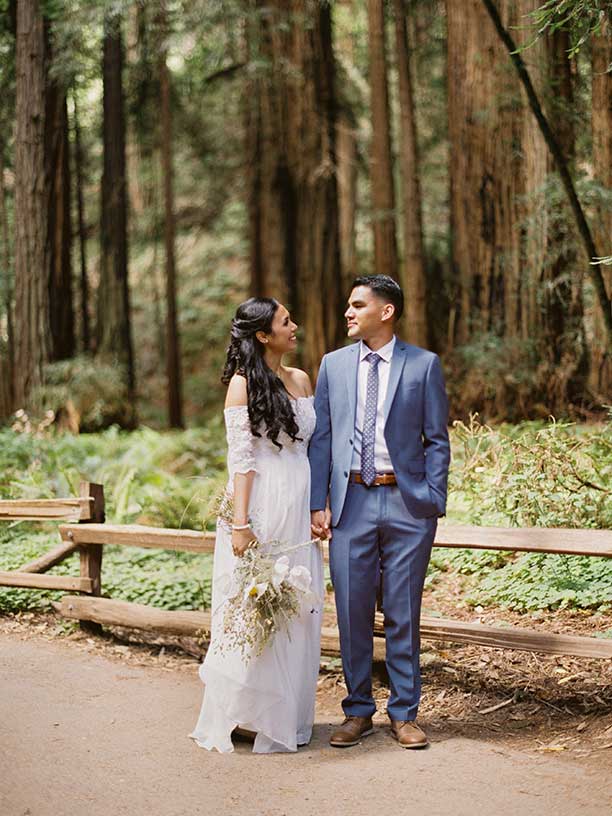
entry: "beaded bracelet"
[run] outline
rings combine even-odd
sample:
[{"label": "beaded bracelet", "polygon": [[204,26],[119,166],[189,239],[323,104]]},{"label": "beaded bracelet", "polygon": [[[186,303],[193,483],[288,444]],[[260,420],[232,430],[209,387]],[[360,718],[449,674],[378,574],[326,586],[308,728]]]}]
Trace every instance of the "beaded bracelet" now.
[{"label": "beaded bracelet", "polygon": [[231,527],[233,531],[241,531],[245,530],[250,529],[250,523],[246,523],[248,524],[240,525],[235,525],[233,523]]}]

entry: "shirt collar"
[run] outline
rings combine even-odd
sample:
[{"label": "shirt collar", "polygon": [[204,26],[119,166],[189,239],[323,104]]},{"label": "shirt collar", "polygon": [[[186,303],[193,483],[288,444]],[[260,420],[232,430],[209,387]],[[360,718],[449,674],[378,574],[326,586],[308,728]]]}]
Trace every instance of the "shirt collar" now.
[{"label": "shirt collar", "polygon": [[[395,345],[396,341],[395,334],[389,342],[375,352],[386,362],[390,363]],[[360,341],[360,362],[364,360],[367,355],[373,351],[362,341]]]}]

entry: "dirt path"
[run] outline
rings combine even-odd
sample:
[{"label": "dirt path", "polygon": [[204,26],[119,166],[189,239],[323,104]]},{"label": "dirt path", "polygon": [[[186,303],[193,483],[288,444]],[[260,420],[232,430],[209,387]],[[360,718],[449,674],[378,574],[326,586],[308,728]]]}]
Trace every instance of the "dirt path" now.
[{"label": "dirt path", "polygon": [[114,658],[88,653],[67,641],[22,637],[5,631],[0,634],[0,813],[4,816],[110,816],[191,816],[197,814],[248,816],[317,816],[321,814],[422,813],[432,816],[489,814],[493,816],[563,815],[602,816],[612,811],[612,783],[600,758],[577,760],[522,751],[504,745],[437,734],[429,751],[409,752],[398,749],[382,726],[360,746],[344,751],[328,748],[329,712],[318,710],[313,743],[295,755],[254,756],[247,744],[240,744],[233,755],[208,754],[186,737],[196,719],[202,693],[195,662],[177,667],[137,666]]}]

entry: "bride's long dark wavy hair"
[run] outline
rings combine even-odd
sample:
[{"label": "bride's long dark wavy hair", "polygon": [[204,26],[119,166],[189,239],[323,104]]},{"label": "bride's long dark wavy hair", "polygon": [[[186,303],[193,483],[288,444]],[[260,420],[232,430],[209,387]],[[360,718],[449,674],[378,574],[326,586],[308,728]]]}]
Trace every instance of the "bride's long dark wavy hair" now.
[{"label": "bride's long dark wavy hair", "polygon": [[270,334],[274,316],[280,304],[274,298],[253,297],[240,304],[232,321],[230,342],[221,382],[227,385],[235,373],[243,375],[247,382],[247,401],[250,424],[253,435],[260,437],[264,428],[267,437],[281,450],[282,445],[278,440],[279,434],[283,429],[294,442],[298,438],[299,428],[295,419],[288,394],[282,380],[269,368],[264,359],[264,345],[255,337],[258,331]]}]

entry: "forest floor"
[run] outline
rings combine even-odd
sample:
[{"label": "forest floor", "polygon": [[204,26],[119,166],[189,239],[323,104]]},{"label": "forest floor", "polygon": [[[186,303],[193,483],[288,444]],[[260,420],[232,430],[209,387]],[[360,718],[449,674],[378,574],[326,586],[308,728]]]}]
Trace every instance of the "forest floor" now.
[{"label": "forest floor", "polygon": [[[237,743],[234,755],[208,754],[187,737],[197,718],[203,690],[197,672],[197,643],[191,639],[148,636],[117,628],[101,636],[90,634],[52,614],[25,613],[0,617],[0,813],[4,816],[73,816],[86,810],[89,816],[185,816],[195,814],[264,816],[385,813],[425,811],[430,816],[479,816],[565,816],[579,811],[583,816],[603,816],[612,811],[612,681],[607,661],[590,661],[470,647],[423,644],[423,696],[420,720],[432,740],[427,752],[401,751],[389,736],[384,709],[386,693],[382,669],[376,671],[375,691],[379,706],[376,733],[351,750],[331,749],[327,742],[331,726],[340,720],[340,701],[345,692],[337,659],[322,659],[313,741],[295,755],[254,756],[247,743]],[[587,632],[588,622],[556,613],[557,630]]]}]

